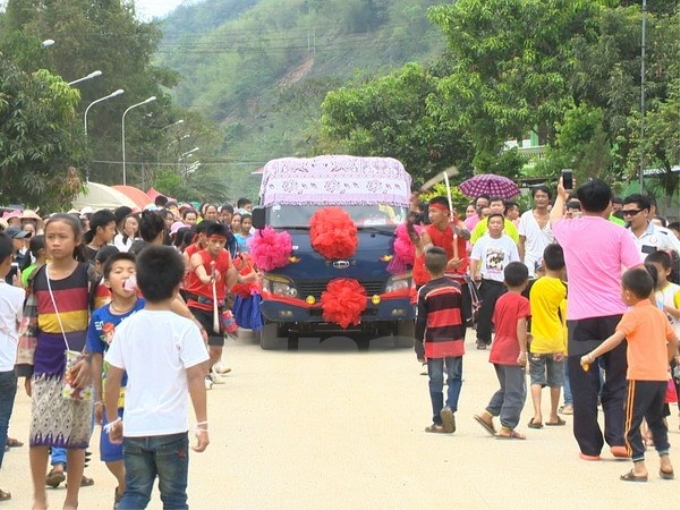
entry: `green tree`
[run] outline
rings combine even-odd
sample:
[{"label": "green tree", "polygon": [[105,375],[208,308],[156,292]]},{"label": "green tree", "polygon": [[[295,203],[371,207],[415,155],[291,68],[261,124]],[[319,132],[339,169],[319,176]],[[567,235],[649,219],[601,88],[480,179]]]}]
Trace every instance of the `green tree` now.
[{"label": "green tree", "polygon": [[455,129],[452,123],[429,113],[427,105],[430,96],[437,91],[438,77],[420,64],[412,63],[386,76],[357,87],[346,87],[329,93],[322,106],[323,112],[322,121],[325,143],[337,144],[352,154],[374,156],[389,156],[400,160],[418,183],[422,182],[444,168],[456,165],[463,175],[470,172],[468,162],[471,148],[462,131]]},{"label": "green tree", "polygon": [[[158,152],[149,148],[160,144],[165,134],[158,130],[172,121],[170,97],[161,88],[175,86],[179,77],[175,72],[154,66],[152,59],[162,35],[157,24],[140,22],[135,17],[134,3],[109,0],[94,2],[87,0],[64,0],[57,2],[44,2],[40,0],[8,0],[0,38],[0,48],[9,48],[17,58],[17,64],[29,72],[34,71],[38,63],[68,81],[76,80],[96,70],[103,71],[103,76],[80,84],[81,100],[77,105],[78,115],[73,119],[82,131],[82,114],[89,103],[120,88],[125,89],[125,94],[97,105],[88,114],[88,140],[89,156],[96,162],[89,164],[92,179],[106,183],[120,183],[122,178],[121,117],[126,108],[153,95],[159,97],[156,102],[129,115],[126,122],[128,160],[143,162]],[[31,58],[46,34],[57,43],[40,54],[41,60],[36,61]],[[133,164],[131,176],[133,182],[139,182],[140,173]],[[25,41],[31,42],[30,50],[20,44]],[[95,163],[99,161],[115,163]]]},{"label": "green tree", "polygon": [[80,190],[80,183],[77,173],[71,167],[79,165],[84,159],[82,137],[75,132],[76,107],[79,97],[78,91],[69,87],[62,79],[43,70],[30,74],[23,72],[0,53],[0,203],[21,203],[48,211],[61,210],[70,206],[71,201]]}]

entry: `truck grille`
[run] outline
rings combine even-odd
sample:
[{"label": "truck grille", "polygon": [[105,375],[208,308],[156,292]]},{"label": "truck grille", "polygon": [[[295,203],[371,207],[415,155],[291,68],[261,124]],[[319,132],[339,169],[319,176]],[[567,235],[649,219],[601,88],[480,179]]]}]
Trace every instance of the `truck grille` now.
[{"label": "truck grille", "polygon": [[[325,291],[329,280],[306,280],[301,282],[296,282],[299,298],[303,299],[311,295],[318,299],[323,291]],[[386,282],[381,280],[360,280],[359,283],[365,288],[368,298],[376,294],[382,294],[384,291]]]}]

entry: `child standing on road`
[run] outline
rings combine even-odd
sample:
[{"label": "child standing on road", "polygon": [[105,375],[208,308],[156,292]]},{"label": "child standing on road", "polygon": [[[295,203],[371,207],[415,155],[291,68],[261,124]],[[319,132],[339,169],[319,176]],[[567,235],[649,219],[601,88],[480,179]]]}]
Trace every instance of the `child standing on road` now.
[{"label": "child standing on road", "polygon": [[[123,442],[125,469],[125,492],[118,506],[120,510],[142,509],[147,506],[157,476],[164,508],[187,509],[188,441],[188,396],[191,398],[197,422],[195,431],[198,442],[194,450],[201,453],[209,444],[207,421],[206,393],[203,381],[208,355],[199,329],[193,321],[175,314],[172,310],[184,273],[184,263],[181,256],[173,248],[164,246],[149,246],[137,257],[137,284],[146,300],[145,308],[127,319],[120,325],[105,356],[105,360],[109,365],[104,392],[104,403],[108,424],[105,428],[113,444]],[[118,414],[118,405],[122,380],[125,371],[128,377],[125,398],[124,425]]]},{"label": "child standing on road", "polygon": [[27,385],[27,391],[32,397],[30,436],[30,459],[34,496],[33,509],[47,508],[45,478],[50,448],[66,448],[68,465],[67,492],[64,504],[64,509],[75,509],[78,505],[78,493],[82,481],[85,459],[85,451],[91,436],[92,401],[86,398],[80,399],[63,398],[62,392],[64,378],[68,375],[73,378],[72,387],[83,388],[91,381],[91,370],[89,357],[80,361],[66,374],[66,350],[82,351],[85,346],[89,315],[89,269],[81,243],[80,222],[70,214],[56,214],[50,218],[45,227],[45,238],[47,250],[52,261],[35,271],[23,315],[29,320],[29,333],[35,335],[37,340],[32,365],[26,364],[17,365],[18,375],[32,375],[32,379]]},{"label": "child standing on road", "polygon": [[[0,468],[2,464],[8,437],[8,426],[12,412],[17,389],[17,379],[14,369],[17,354],[18,332],[18,325],[22,317],[22,311],[25,293],[22,288],[6,283],[5,278],[10,272],[14,250],[12,239],[0,232]],[[11,494],[0,489],[0,502],[10,500]]]},{"label": "child standing on road", "polygon": [[[522,262],[511,262],[504,268],[504,282],[508,289],[507,293],[501,296],[496,304],[493,320],[496,328],[496,332],[490,353],[490,361],[494,366],[501,388],[494,394],[484,412],[474,417],[488,432],[500,439],[514,439],[523,440],[527,438],[515,430],[526,399],[525,369],[527,361],[527,323],[530,316],[530,301],[522,295],[528,281],[528,269]],[[492,421],[495,416],[500,416],[501,430],[497,432]]]},{"label": "child standing on road", "polygon": [[541,407],[541,389],[547,385],[550,389],[551,409],[549,419],[544,425],[551,426],[561,426],[566,422],[557,415],[560,397],[560,391],[564,381],[564,372],[566,348],[566,341],[563,317],[560,311],[566,298],[566,287],[562,281],[565,273],[565,262],[562,248],[556,244],[550,244],[545,248],[543,256],[545,275],[534,282],[530,291],[531,327],[532,338],[529,358],[532,400],[535,414],[529,422],[529,428],[542,428],[543,422]]},{"label": "child standing on road", "polygon": [[[135,278],[135,256],[130,253],[116,253],[107,259],[103,267],[103,283],[110,292],[112,301],[93,312],[88,331],[87,344],[88,351],[93,353],[92,365],[95,393],[95,422],[102,426],[100,445],[101,459],[118,481],[114,499],[114,507],[120,501],[125,489],[125,474],[122,445],[111,443],[108,434],[103,431],[107,424],[103,402],[103,388],[108,367],[103,361],[103,357],[109,347],[116,329],[122,321],[144,308],[145,303],[144,299],[138,299],[136,286],[128,284]],[[118,416],[123,417],[126,376],[122,376],[120,396],[117,404]]]},{"label": "child standing on road", "polygon": [[598,357],[618,346],[623,340],[627,338],[628,384],[624,430],[627,451],[633,462],[633,469],[620,477],[622,481],[647,482],[648,472],[645,463],[645,450],[640,429],[644,418],[653,437],[654,445],[660,457],[660,478],[672,479],[674,475],[669,455],[668,433],[663,421],[663,410],[667,386],[669,359],[679,360],[678,351],[678,338],[665,315],[650,300],[654,287],[654,281],[646,269],[632,269],[623,274],[622,281],[622,299],[631,308],[623,316],[616,328],[616,332],[590,353],[581,357],[580,362],[586,371],[595,364]]},{"label": "child standing on road", "polygon": [[[448,262],[446,251],[439,247],[430,247],[425,254],[425,267],[433,278],[418,291],[416,327],[415,334],[417,341],[424,344],[424,351],[428,366],[429,388],[433,411],[433,423],[424,430],[434,433],[453,433],[456,429],[455,419],[462,382],[462,372],[464,348],[464,330],[462,318],[462,299],[460,286],[444,276]],[[448,397],[445,408],[443,397],[443,385],[444,367],[447,375]]]}]

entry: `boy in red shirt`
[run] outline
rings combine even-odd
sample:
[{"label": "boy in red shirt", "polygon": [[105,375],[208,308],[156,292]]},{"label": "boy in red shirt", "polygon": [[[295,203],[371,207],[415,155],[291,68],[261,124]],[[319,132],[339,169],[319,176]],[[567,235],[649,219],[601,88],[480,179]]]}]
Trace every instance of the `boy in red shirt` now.
[{"label": "boy in red shirt", "polygon": [[213,383],[217,381],[221,382],[220,374],[216,373],[215,366],[220,360],[224,343],[224,339],[220,317],[217,317],[218,330],[214,329],[214,294],[218,304],[217,311],[220,316],[225,304],[227,292],[238,280],[238,273],[232,263],[231,256],[225,248],[228,235],[227,227],[223,223],[212,222],[206,231],[206,248],[196,251],[190,258],[190,271],[187,278],[185,289],[188,301],[187,305],[196,319],[208,333],[208,342],[210,353],[210,372],[205,379],[206,389],[211,389]]},{"label": "boy in red shirt", "polygon": [[[512,439],[525,440],[525,436],[515,431],[526,399],[527,330],[527,325],[530,314],[530,302],[522,294],[528,283],[528,269],[522,262],[511,262],[504,269],[504,282],[509,291],[500,297],[495,306],[493,319],[496,329],[489,360],[494,366],[501,387],[492,397],[483,414],[473,416],[488,432],[500,439]],[[492,421],[495,416],[500,416],[501,430],[497,432]]]},{"label": "boy in red shirt", "polygon": [[675,477],[669,455],[668,433],[663,420],[663,410],[668,381],[669,360],[675,357],[678,362],[678,339],[664,312],[657,308],[650,299],[654,291],[654,280],[645,269],[631,269],[622,276],[622,299],[630,308],[623,316],[614,333],[595,349],[581,358],[580,363],[586,372],[592,366],[597,371],[596,361],[599,356],[617,347],[623,340],[627,338],[628,386],[624,429],[626,448],[633,462],[633,469],[619,478],[624,481],[646,482],[648,478],[644,455],[645,451],[640,429],[643,419],[645,419],[660,458],[660,478],[671,479]]}]

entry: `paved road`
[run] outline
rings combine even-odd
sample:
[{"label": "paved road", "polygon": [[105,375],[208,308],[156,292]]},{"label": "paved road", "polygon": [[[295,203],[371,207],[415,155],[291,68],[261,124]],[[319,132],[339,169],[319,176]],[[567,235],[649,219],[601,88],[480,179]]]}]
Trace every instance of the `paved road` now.
[{"label": "paved road", "polygon": [[[605,509],[673,508],[678,497],[679,481],[663,481],[652,475],[648,484],[621,483],[617,477],[629,469],[627,462],[609,460],[593,463],[580,461],[569,426],[530,431],[525,426],[531,415],[529,402],[525,408],[520,429],[528,435],[527,442],[501,442],[487,435],[471,417],[484,407],[496,386],[487,351],[476,351],[469,337],[457,432],[451,436],[425,434],[423,430],[430,418],[427,378],[421,375],[412,353],[375,341],[367,352],[358,352],[353,342],[335,339],[322,343],[302,339],[298,351],[263,351],[248,337],[228,345],[229,364],[235,369],[225,385],[216,386],[209,394],[209,411],[212,442],[207,452],[191,456],[189,489],[190,505],[195,509],[237,508],[242,509],[404,508],[522,509],[571,508]],[[8,452],[0,478],[0,487],[13,493],[14,501],[2,504],[3,508],[30,508],[31,497],[27,447]],[[110,508],[115,482],[97,459],[86,472],[97,480],[94,486],[81,490],[81,509]],[[21,389],[10,429],[12,435],[25,441],[30,405]],[[61,508],[64,490],[48,490],[51,508]],[[670,419],[672,443],[679,444],[678,418],[675,413]],[[654,475],[659,467],[654,453],[650,454],[650,474]],[[150,508],[161,508],[157,492]],[[680,456],[674,455],[676,466],[680,471]],[[92,448],[98,453],[97,439]]]}]

